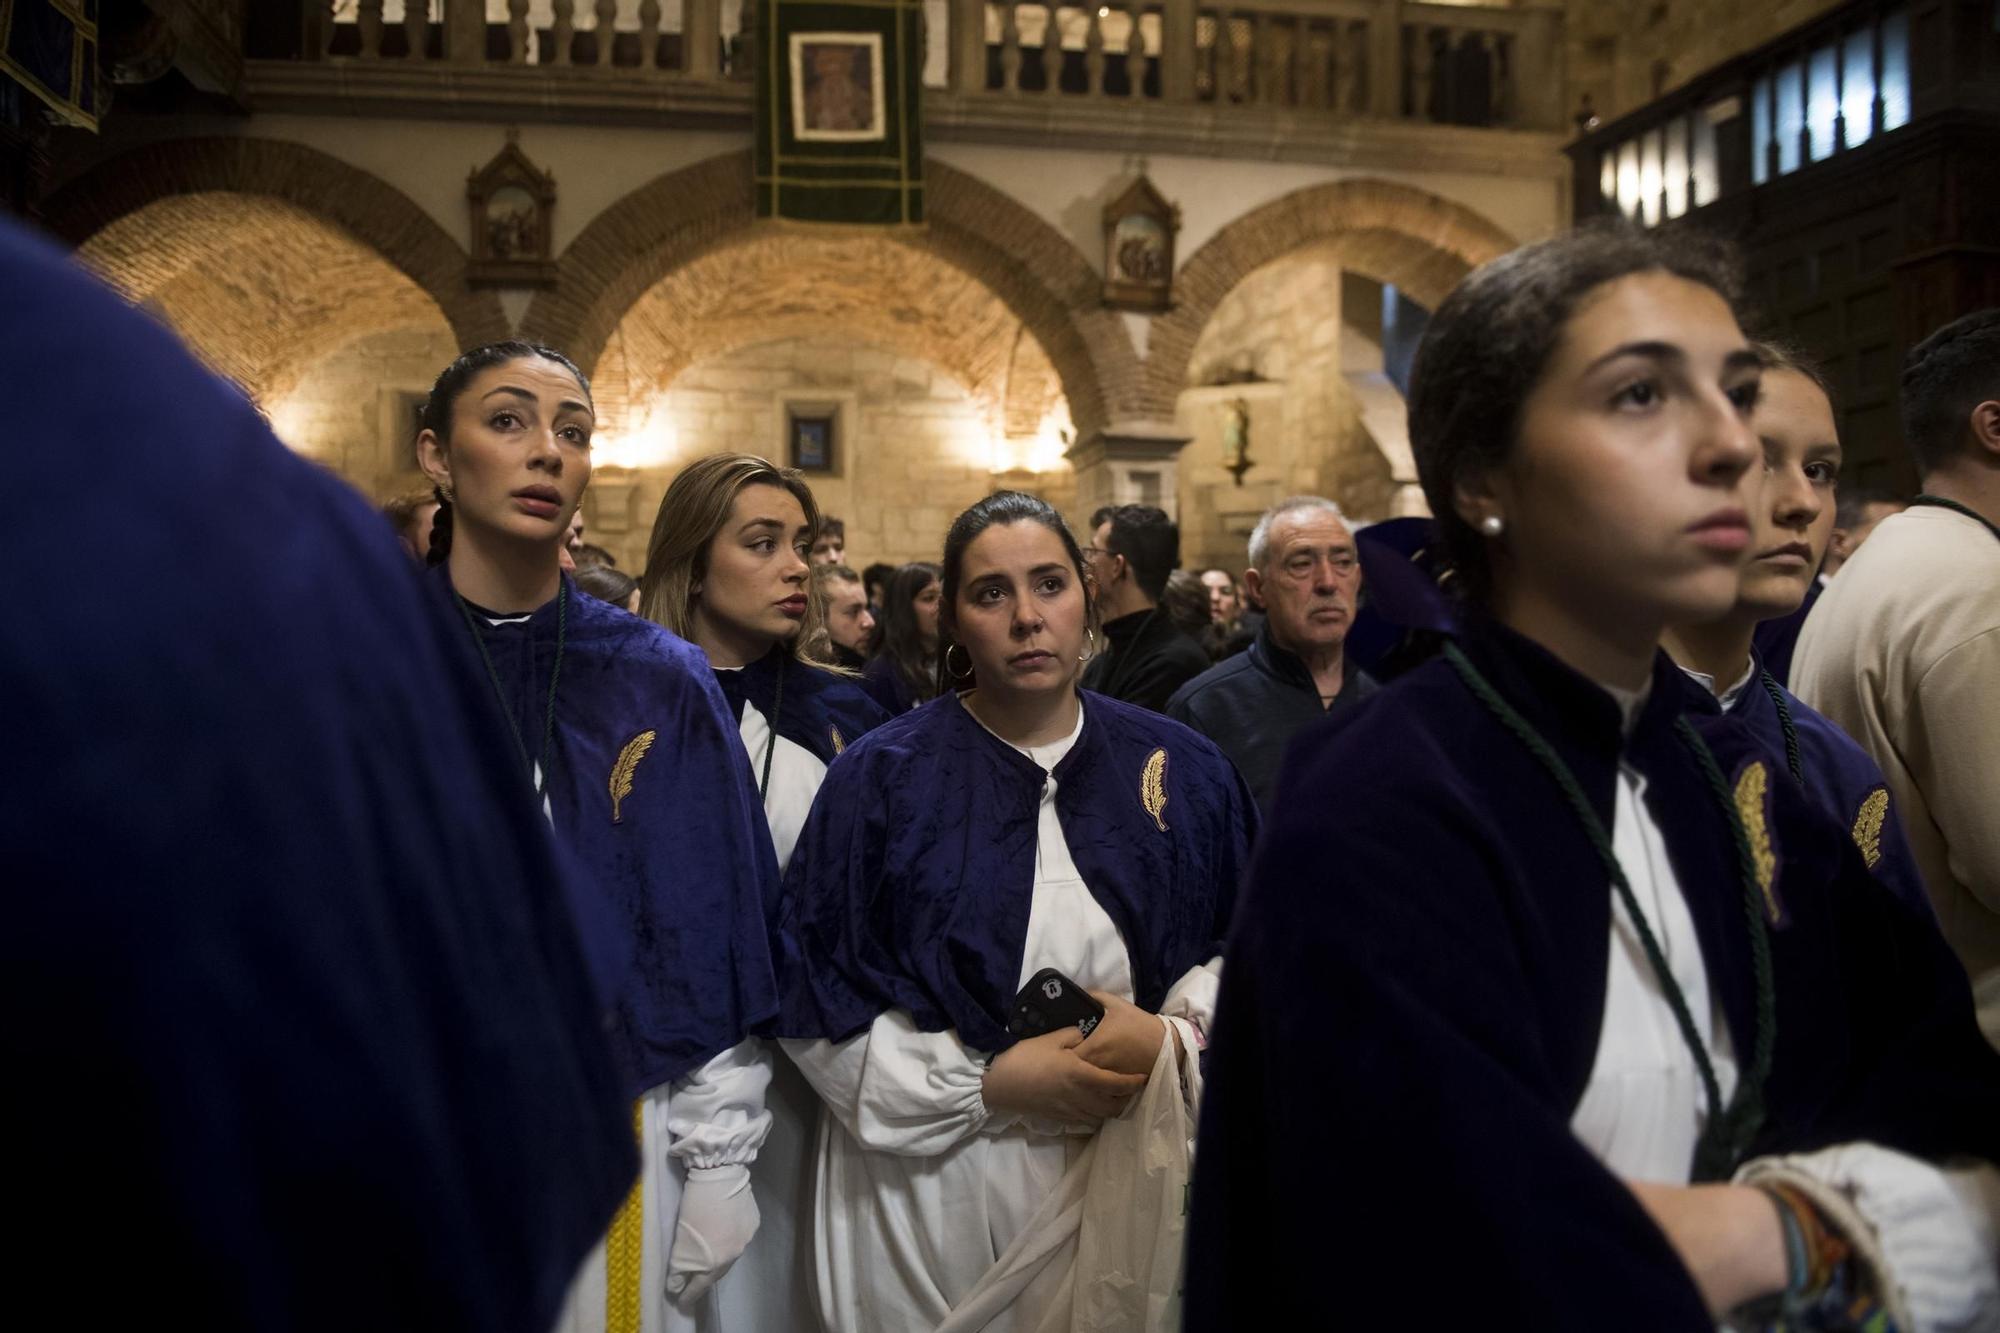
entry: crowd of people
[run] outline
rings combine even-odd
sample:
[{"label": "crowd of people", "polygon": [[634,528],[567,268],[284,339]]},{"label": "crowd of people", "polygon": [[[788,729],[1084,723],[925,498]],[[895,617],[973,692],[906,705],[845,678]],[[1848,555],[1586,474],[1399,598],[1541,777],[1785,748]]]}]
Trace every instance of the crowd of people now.
[{"label": "crowd of people", "polygon": [[[1040,497],[999,491],[958,514],[929,561],[855,569],[803,476],[744,453],[703,456],[673,477],[637,571],[584,539],[595,413],[588,378],[556,348],[509,341],[467,351],[437,376],[414,445],[431,489],[391,504],[384,533],[147,324],[25,241],[0,235],[10,333],[31,327],[50,384],[70,349],[116,350],[130,373],[64,427],[63,442],[116,440],[95,536],[147,563],[157,674],[134,670],[74,599],[48,598],[33,642],[11,635],[4,672],[43,770],[7,779],[8,843],[44,883],[0,959],[17,1015],[68,1005],[47,1032],[17,1023],[9,1060],[37,1092],[11,1106],[32,1214],[69,1228],[112,1181],[144,1228],[143,1301],[221,1327],[431,1327],[723,1333],[1037,1333],[1329,1326],[1954,1330],[2000,1323],[2000,309],[1953,321],[1910,352],[1901,407],[1923,491],[1907,503],[1845,491],[1833,390],[1802,351],[1747,335],[1730,257],[1698,239],[1599,227],[1532,244],[1473,272],[1437,309],[1411,372],[1410,433],[1432,518],[1361,524],[1321,495],[1282,499],[1245,534],[1241,568],[1182,569],[1179,529],[1157,506],[1108,505],[1076,532]],[[168,402],[184,456],[126,447]],[[79,1265],[52,1239],[28,1249],[49,1284]],[[139,802],[124,784],[169,769],[192,775]],[[228,540],[176,539],[202,504]],[[214,596],[247,541],[261,559]]]}]

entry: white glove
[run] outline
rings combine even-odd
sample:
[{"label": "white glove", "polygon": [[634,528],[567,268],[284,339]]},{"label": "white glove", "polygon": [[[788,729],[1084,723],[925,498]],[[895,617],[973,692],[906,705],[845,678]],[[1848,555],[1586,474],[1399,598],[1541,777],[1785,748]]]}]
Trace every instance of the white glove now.
[{"label": "white glove", "polygon": [[1753,1184],[1768,1180],[1790,1184],[1807,1196],[1829,1224],[1852,1244],[1860,1260],[1876,1279],[1896,1328],[1924,1333],[1995,1333],[2000,1321],[2000,1172],[1983,1164],[1948,1170],[1871,1143],[1848,1143],[1806,1154],[1752,1160],[1737,1173],[1738,1182]]},{"label": "white glove", "polygon": [[681,1199],[673,1243],[667,1266],[666,1292],[682,1308],[692,1308],[741,1256],[759,1227],[760,1215],[752,1192],[750,1170],[746,1164],[689,1169]]}]

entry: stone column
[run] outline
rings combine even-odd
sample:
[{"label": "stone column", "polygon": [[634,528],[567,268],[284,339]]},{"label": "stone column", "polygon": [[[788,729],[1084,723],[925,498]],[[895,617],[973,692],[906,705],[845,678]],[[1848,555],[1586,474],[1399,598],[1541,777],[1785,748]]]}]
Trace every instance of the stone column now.
[{"label": "stone column", "polygon": [[[686,0],[683,10],[683,73],[691,78],[714,79],[720,75],[720,0]],[[754,0],[745,0],[747,6]]]},{"label": "stone column", "polygon": [[1174,104],[1189,104],[1195,101],[1196,0],[1165,0],[1162,14],[1160,60],[1162,101]]},{"label": "stone column", "polygon": [[443,15],[445,61],[455,65],[480,65],[486,61],[486,6],[479,0],[445,0]]},{"label": "stone column", "polygon": [[1091,513],[1105,505],[1136,503],[1153,505],[1177,518],[1178,454],[1191,438],[1172,421],[1126,419],[1079,439],[1065,454],[1075,472],[1077,491],[1076,511],[1072,516],[1081,532]]},{"label": "stone column", "polygon": [[[1368,115],[1383,119],[1398,119],[1402,116],[1404,74],[1402,13],[1399,0],[1377,0],[1368,20]],[[1423,118],[1426,110],[1419,105],[1416,116]]]},{"label": "stone column", "polygon": [[986,0],[951,0],[949,19],[950,85],[953,91],[961,94],[986,92],[987,79],[987,17]]}]

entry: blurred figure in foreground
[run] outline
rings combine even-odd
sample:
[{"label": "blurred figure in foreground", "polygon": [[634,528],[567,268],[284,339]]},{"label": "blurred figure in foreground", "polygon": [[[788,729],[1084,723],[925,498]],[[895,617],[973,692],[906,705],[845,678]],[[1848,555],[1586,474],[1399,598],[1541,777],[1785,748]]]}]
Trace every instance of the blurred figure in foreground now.
[{"label": "blurred figure in foreground", "polygon": [[[33,1221],[14,1258],[64,1314],[22,1325],[136,1326],[167,1313],[202,1329],[411,1327],[544,1333],[573,1272],[635,1173],[631,1130],[601,1033],[602,995],[617,971],[610,933],[562,897],[545,826],[509,763],[492,705],[426,607],[405,555],[362,498],[277,444],[254,410],[151,322],[14,230],[0,226],[0,332],[12,349],[3,378],[37,447],[16,460],[16,479],[46,495],[88,457],[92,481],[77,504],[28,507],[0,544],[26,576],[25,602],[0,641],[0,679],[13,706],[9,752],[37,757],[0,776],[0,839],[15,890],[0,939],[0,1001],[11,1016],[0,1051],[11,1081],[0,1129],[20,1153],[8,1200]],[[58,593],[45,554],[75,542],[145,579],[146,594],[114,617]]]}]

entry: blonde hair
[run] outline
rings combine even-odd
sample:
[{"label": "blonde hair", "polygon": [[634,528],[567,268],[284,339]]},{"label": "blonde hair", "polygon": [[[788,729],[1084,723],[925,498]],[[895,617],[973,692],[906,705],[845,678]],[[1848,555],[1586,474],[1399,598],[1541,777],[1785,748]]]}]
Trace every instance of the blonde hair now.
[{"label": "blonde hair", "polygon": [[[699,459],[676,476],[663,497],[649,541],[646,565],[640,581],[642,615],[692,642],[696,587],[706,575],[709,548],[726,523],[737,496],[749,485],[772,485],[789,493],[798,501],[805,516],[808,543],[819,533],[820,515],[810,489],[800,473],[749,454],[721,454]],[[817,645],[824,643],[825,602],[812,578],[807,578],[807,615],[790,642],[790,654],[800,661],[824,667]]]}]

